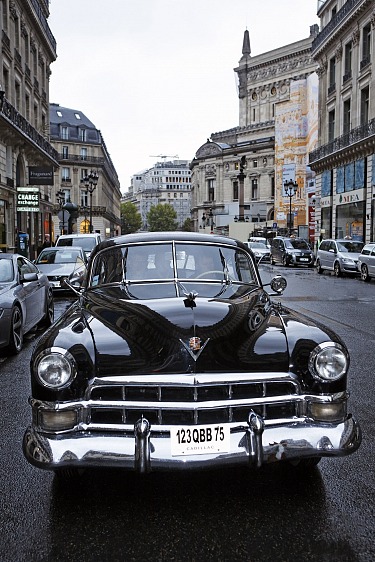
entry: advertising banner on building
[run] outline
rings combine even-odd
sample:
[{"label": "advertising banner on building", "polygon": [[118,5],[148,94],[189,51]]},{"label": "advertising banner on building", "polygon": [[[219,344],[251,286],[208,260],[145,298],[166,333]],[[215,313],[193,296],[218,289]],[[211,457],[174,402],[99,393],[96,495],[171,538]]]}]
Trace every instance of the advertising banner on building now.
[{"label": "advertising banner on building", "polygon": [[29,185],[54,185],[54,171],[53,167],[29,166]]},{"label": "advertising banner on building", "polygon": [[17,211],[26,212],[40,212],[40,195],[39,188],[29,187],[17,187]]}]

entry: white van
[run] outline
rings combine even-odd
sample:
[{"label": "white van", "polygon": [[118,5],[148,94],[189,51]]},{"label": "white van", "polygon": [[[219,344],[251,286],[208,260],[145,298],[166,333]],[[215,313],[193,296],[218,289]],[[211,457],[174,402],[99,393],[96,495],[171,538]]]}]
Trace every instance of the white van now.
[{"label": "white van", "polygon": [[91,252],[97,244],[101,243],[101,237],[99,233],[78,234],[72,234],[60,235],[57,240],[55,246],[80,246],[85,252],[88,259]]}]

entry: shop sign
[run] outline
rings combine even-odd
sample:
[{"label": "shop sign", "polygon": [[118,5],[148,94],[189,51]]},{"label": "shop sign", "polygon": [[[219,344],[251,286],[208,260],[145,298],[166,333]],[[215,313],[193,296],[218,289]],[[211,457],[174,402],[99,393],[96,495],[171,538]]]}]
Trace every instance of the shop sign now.
[{"label": "shop sign", "polygon": [[332,201],[331,197],[321,197],[320,202],[320,207],[323,208],[331,207],[332,203]]},{"label": "shop sign", "polygon": [[17,187],[17,211],[26,212],[40,212],[40,195],[39,188],[27,187]]},{"label": "shop sign", "polygon": [[29,185],[54,185],[54,171],[53,167],[29,166]]},{"label": "shop sign", "polygon": [[364,191],[365,190],[361,189],[360,190],[356,190],[348,193],[340,193],[336,198],[336,205],[343,204],[356,203],[364,200]]}]

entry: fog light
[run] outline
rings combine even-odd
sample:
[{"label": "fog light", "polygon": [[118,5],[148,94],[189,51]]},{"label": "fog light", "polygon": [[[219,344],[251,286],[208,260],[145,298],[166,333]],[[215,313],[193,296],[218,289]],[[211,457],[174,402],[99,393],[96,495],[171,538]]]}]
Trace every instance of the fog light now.
[{"label": "fog light", "polygon": [[310,405],[310,413],[313,419],[325,422],[339,421],[342,420],[346,417],[346,402],[331,402],[327,403],[313,402]]},{"label": "fog light", "polygon": [[77,421],[77,412],[74,410],[68,410],[64,411],[40,411],[40,424],[43,429],[53,431],[58,431],[72,429],[76,425]]}]

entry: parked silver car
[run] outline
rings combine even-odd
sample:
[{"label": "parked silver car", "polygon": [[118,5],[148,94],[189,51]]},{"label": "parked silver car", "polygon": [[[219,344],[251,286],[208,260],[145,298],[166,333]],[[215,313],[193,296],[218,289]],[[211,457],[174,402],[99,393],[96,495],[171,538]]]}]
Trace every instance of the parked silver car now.
[{"label": "parked silver car", "polygon": [[250,241],[246,243],[245,243],[254,254],[254,255],[258,264],[260,262],[270,262],[270,247],[263,243],[264,242],[258,242]]},{"label": "parked silver car", "polygon": [[74,284],[77,288],[81,286],[84,280],[86,272],[87,258],[85,252],[81,247],[69,246],[63,246],[59,247],[48,247],[43,249],[35,262],[40,271],[47,276],[54,291],[70,291],[69,287],[63,283],[67,280]]},{"label": "parked silver car", "polygon": [[338,277],[345,273],[356,274],[358,257],[365,243],[359,241],[347,239],[324,239],[321,243],[318,249],[316,263],[317,272],[320,274],[325,270],[329,270],[333,271],[335,276]]},{"label": "parked silver car", "polygon": [[364,246],[361,252],[358,257],[357,267],[363,281],[367,282],[371,280],[371,277],[375,277],[375,241]]},{"label": "parked silver car", "polygon": [[54,312],[53,294],[47,276],[41,273],[33,263],[21,255],[8,253],[0,253],[0,348],[6,348],[11,353],[18,353],[23,347],[23,336],[41,322],[46,326],[50,326],[53,322]]}]

